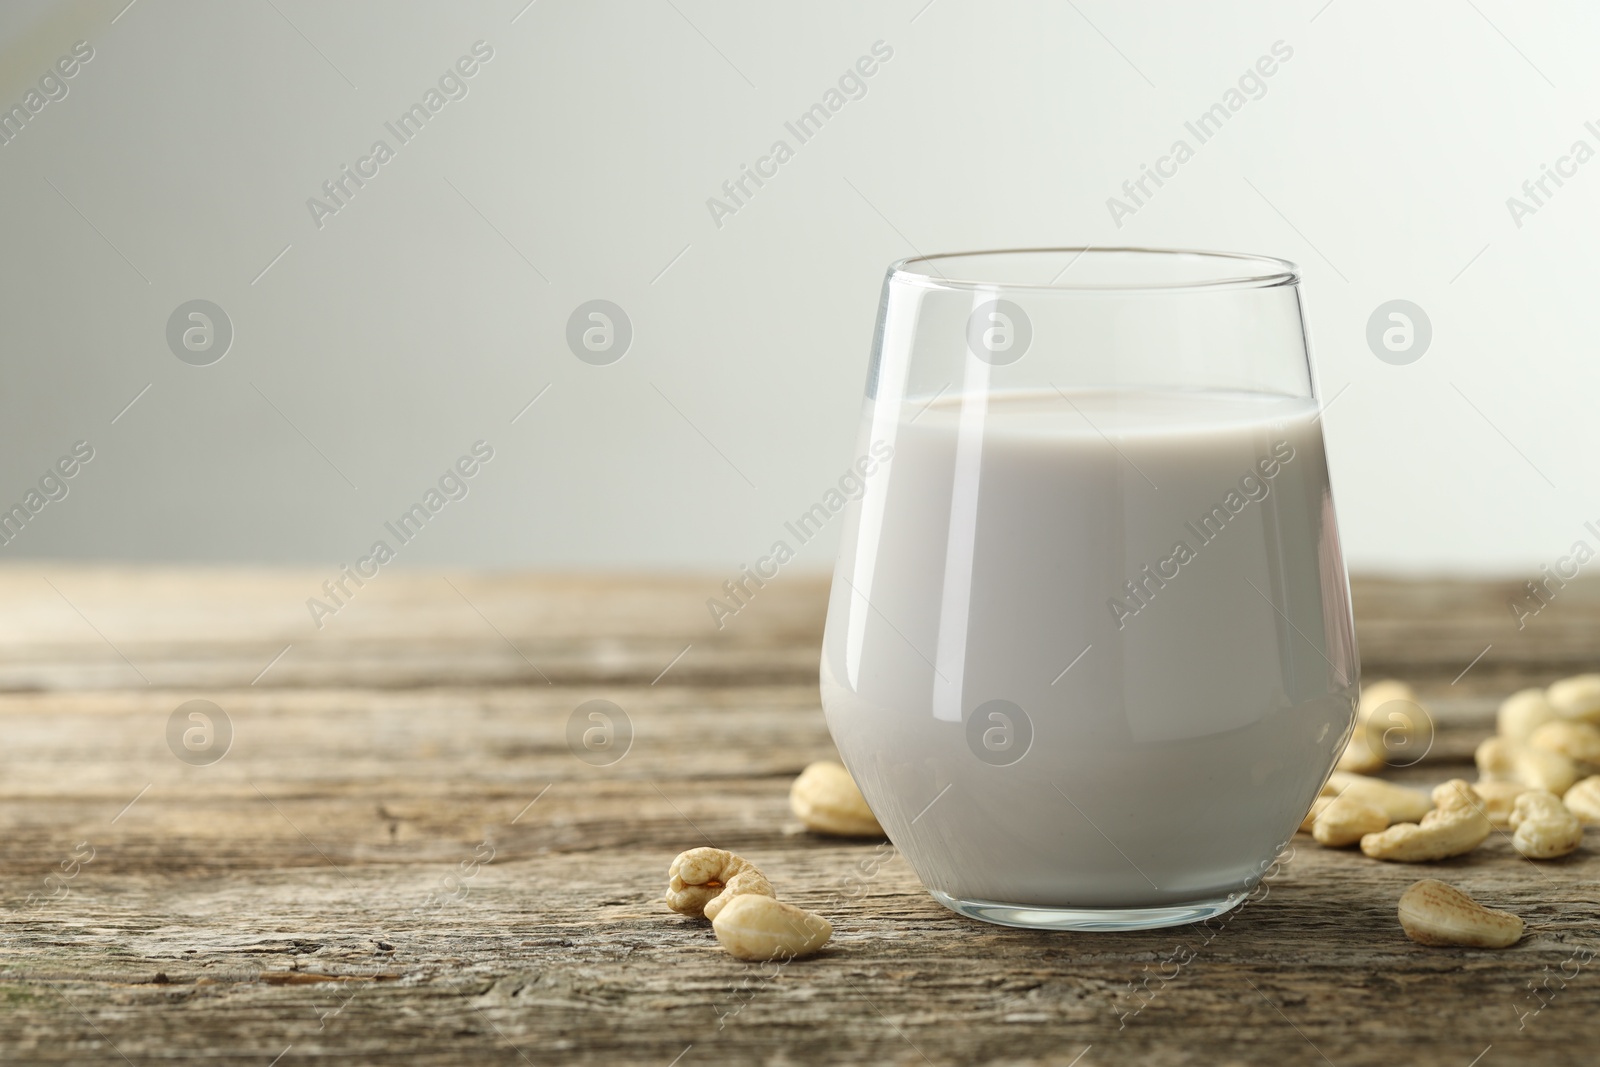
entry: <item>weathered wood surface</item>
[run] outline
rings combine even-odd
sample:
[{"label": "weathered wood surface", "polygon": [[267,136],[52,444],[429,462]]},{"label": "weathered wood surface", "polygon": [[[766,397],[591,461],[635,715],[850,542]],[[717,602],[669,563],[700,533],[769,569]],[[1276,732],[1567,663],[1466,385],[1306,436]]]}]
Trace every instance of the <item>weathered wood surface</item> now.
[{"label": "weathered wood surface", "polygon": [[[384,574],[317,630],[304,606],[326,574],[14,568],[0,576],[0,982],[0,1063],[424,1064],[675,1063],[1346,1064],[1593,1064],[1600,979],[1588,957],[1600,949],[1597,845],[1539,867],[1520,859],[1499,835],[1473,855],[1420,870],[1322,849],[1303,836],[1263,897],[1211,924],[1137,934],[1033,934],[961,920],[934,903],[887,844],[819,839],[796,830],[786,810],[787,784],[806,762],[833,753],[815,696],[824,583],[785,577],[718,633],[702,607],[713,579]],[[1574,583],[1520,631],[1507,603],[1515,585],[1360,581],[1355,591],[1366,674],[1413,678],[1441,722],[1430,758],[1397,776],[1430,783],[1463,772],[1503,693],[1600,663],[1600,587]],[[788,899],[828,914],[838,933],[824,956],[778,968],[738,964],[719,950],[707,926],[671,915],[658,902],[671,856],[708,840],[756,859]],[[1528,918],[1530,936],[1507,952],[1425,949],[1402,938],[1393,909],[1402,888],[1427,873],[1456,882]],[[567,749],[569,713],[590,698],[615,700],[633,723],[632,749],[612,766],[587,766]],[[165,741],[169,714],[194,697],[215,701],[233,722],[232,749],[207,767],[180,762]]]}]

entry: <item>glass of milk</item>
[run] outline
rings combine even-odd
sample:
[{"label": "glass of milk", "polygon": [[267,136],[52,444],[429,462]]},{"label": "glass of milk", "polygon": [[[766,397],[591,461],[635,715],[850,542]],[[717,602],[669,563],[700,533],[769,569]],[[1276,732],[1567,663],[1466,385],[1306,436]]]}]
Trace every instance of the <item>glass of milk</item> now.
[{"label": "glass of milk", "polygon": [[1140,929],[1202,920],[1230,909],[1247,896],[1297,829],[1353,729],[1359,666],[1295,265],[1278,259],[1234,254],[1126,249],[1034,249],[915,257],[891,266],[883,290],[857,447],[865,490],[849,505],[831,595],[821,669],[822,704],[841,755],[888,834],[935,898],[959,914],[1003,924],[1047,929]]}]

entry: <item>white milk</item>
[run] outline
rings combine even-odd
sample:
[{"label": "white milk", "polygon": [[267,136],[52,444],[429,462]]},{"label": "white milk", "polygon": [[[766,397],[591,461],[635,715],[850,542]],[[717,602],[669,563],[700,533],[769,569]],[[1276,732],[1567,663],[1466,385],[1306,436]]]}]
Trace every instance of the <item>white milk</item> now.
[{"label": "white milk", "polygon": [[894,456],[849,509],[834,582],[821,671],[823,705],[841,754],[886,830],[929,888],[957,899],[1064,908],[1165,907],[1232,896],[1250,888],[1308,808],[1351,728],[1358,666],[1315,401],[1222,392],[1028,392],[908,403],[895,419],[870,405],[861,447],[883,439]]}]

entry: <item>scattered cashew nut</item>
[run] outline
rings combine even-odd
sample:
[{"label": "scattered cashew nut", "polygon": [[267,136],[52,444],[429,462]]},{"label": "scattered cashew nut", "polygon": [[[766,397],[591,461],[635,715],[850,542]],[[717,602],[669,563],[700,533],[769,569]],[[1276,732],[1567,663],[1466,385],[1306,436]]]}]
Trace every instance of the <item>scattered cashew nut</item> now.
[{"label": "scattered cashew nut", "polygon": [[1335,770],[1330,777],[1326,790],[1340,796],[1348,795],[1384,812],[1390,823],[1419,820],[1434,808],[1434,803],[1427,793],[1379,779]]},{"label": "scattered cashew nut", "polygon": [[1312,834],[1319,844],[1329,847],[1343,847],[1357,844],[1367,834],[1383,830],[1391,823],[1385,812],[1360,800],[1347,791],[1331,801],[1314,820]]},{"label": "scattered cashew nut", "polygon": [[814,954],[831,938],[832,925],[821,916],[767,896],[747,894],[734,897],[723,906],[711,922],[719,943],[734,957],[748,961],[790,960]]},{"label": "scattered cashew nut", "polygon": [[1589,776],[1576,784],[1563,796],[1563,804],[1583,823],[1589,825],[1600,824],[1600,776]]},{"label": "scattered cashew nut", "polygon": [[741,857],[721,849],[702,847],[683,852],[674,859],[669,870],[669,888],[665,897],[668,907],[679,913],[715,920],[717,914],[731,900],[741,895],[757,895],[773,898],[775,894],[769,882],[759,870]]},{"label": "scattered cashew nut", "polygon": [[1530,787],[1518,782],[1490,781],[1479,781],[1471,787],[1482,802],[1480,807],[1494,828],[1506,829],[1511,827],[1511,815],[1517,798],[1525,793],[1530,791]]},{"label": "scattered cashew nut", "polygon": [[[1426,793],[1372,777],[1343,770],[1334,770],[1323,786],[1311,809],[1302,821],[1300,830],[1315,834],[1316,819],[1331,806],[1333,799],[1341,797],[1366,809],[1375,809],[1385,817],[1380,825],[1368,815],[1364,817],[1365,832],[1376,832],[1395,822],[1415,822],[1434,809],[1434,803]],[[1322,831],[1330,840],[1317,839],[1325,845],[1342,834],[1331,824]],[[1343,815],[1335,815],[1340,821],[1350,819],[1350,807],[1342,807]],[[1400,686],[1404,683],[1380,682],[1373,689],[1384,686]],[[1353,844],[1360,838],[1352,838],[1342,844]]]},{"label": "scattered cashew nut", "polygon": [[1425,862],[1463,854],[1477,847],[1493,831],[1488,819],[1480,808],[1482,802],[1464,780],[1455,779],[1436,788],[1432,793],[1437,808],[1422,817],[1420,823],[1405,822],[1391,826],[1384,831],[1366,834],[1360,841],[1362,852],[1372,858],[1400,862]]},{"label": "scattered cashew nut", "polygon": [[1513,843],[1519,852],[1531,859],[1551,859],[1569,854],[1580,845],[1583,834],[1582,826],[1577,817],[1565,807],[1557,796],[1543,791],[1530,791],[1518,797],[1510,820],[1514,828]]},{"label": "scattered cashew nut", "polygon": [[1423,945],[1501,948],[1512,946],[1523,936],[1524,921],[1513,913],[1484,907],[1463,891],[1436,879],[1425,879],[1414,884],[1401,895],[1398,905],[1398,917],[1403,930],[1410,939]]},{"label": "scattered cashew nut", "polygon": [[1524,745],[1497,736],[1488,738],[1478,746],[1474,758],[1482,778],[1489,781],[1510,781],[1519,782],[1532,788],[1560,794],[1571,788],[1578,778],[1578,768],[1572,759],[1559,753]]},{"label": "scattered cashew nut", "polygon": [[846,768],[837,762],[819,761],[808,765],[792,785],[789,798],[791,809],[810,830],[838,836],[869,837],[883,837],[884,832]]}]

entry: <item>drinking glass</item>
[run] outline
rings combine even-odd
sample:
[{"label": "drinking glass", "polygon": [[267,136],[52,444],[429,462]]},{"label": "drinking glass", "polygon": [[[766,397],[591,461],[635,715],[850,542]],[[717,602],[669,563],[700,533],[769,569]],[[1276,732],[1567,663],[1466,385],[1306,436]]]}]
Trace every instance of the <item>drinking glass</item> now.
[{"label": "drinking glass", "polygon": [[882,291],[857,450],[861,492],[849,503],[831,594],[820,675],[823,707],[840,754],[890,838],[937,900],[960,914],[1007,925],[1056,929],[1134,929],[1197,921],[1229,910],[1248,895],[1297,828],[1354,728],[1358,669],[1346,573],[1339,544],[1295,265],[1265,256],[1161,250],[1049,248],[921,256],[891,265]]}]

